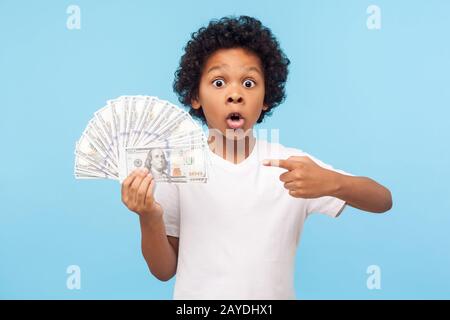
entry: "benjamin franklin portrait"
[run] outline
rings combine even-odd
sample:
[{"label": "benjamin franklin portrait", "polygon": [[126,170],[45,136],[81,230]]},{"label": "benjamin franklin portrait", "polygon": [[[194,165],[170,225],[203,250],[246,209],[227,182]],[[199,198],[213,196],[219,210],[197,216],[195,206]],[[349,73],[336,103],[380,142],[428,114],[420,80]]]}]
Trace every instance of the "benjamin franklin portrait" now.
[{"label": "benjamin franklin portrait", "polygon": [[148,152],[147,157],[145,161],[145,167],[148,168],[149,172],[153,175],[154,179],[161,180],[170,180],[170,175],[168,171],[168,164],[165,153],[162,149],[156,149],[152,149]]}]

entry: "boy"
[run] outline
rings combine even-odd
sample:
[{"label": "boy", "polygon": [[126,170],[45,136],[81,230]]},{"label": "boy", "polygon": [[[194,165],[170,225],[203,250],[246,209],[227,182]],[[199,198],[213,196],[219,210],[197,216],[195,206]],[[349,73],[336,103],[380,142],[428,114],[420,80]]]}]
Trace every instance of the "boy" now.
[{"label": "boy", "polygon": [[174,88],[183,104],[190,107],[190,114],[207,123],[209,130],[210,163],[208,182],[204,184],[159,184],[154,193],[155,182],[148,170],[132,172],[122,184],[122,200],[127,207],[139,215],[142,235],[142,252],[152,274],[165,282],[176,274],[174,299],[295,299],[293,282],[295,254],[305,219],[314,211],[337,217],[347,204],[365,211],[382,213],[390,209],[392,204],[390,191],[369,178],[353,176],[327,165],[302,151],[255,138],[252,128],[283,101],[289,62],[272,33],[254,18],[243,16],[237,18],[223,18],[194,33],[187,45],[174,81]]}]

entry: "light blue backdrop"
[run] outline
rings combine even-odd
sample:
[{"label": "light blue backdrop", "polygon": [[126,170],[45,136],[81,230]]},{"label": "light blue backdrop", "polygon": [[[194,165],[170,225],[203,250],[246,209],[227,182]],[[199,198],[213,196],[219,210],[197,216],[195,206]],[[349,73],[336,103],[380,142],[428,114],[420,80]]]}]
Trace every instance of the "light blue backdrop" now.
[{"label": "light blue backdrop", "polygon": [[[389,1],[383,0],[307,1],[10,1],[0,0],[0,126],[1,130],[0,191],[0,298],[67,299],[115,298],[171,299],[174,281],[160,282],[149,274],[140,250],[140,234],[137,216],[126,209],[120,201],[120,185],[114,181],[78,181],[73,178],[74,145],[93,113],[109,99],[125,94],[155,95],[177,103],[171,88],[173,76],[189,34],[212,19],[231,14],[245,14],[257,17],[274,32],[292,63],[287,88],[287,100],[262,127],[281,129],[280,138],[283,144],[304,150],[332,165],[357,175],[369,176],[390,188],[394,199],[394,208],[385,215],[367,214],[349,207],[338,220],[315,214],[307,221],[298,253],[295,286],[299,299],[324,298],[390,299],[395,298],[450,298],[450,187],[449,117],[450,103],[449,77],[450,73],[450,1]],[[68,290],[66,267],[77,264],[81,269],[81,290]],[[68,30],[66,8],[73,4],[81,8],[81,30]],[[366,8],[372,4],[381,8],[381,30],[368,30]],[[381,268],[381,290],[369,290],[366,284],[370,264]]]}]

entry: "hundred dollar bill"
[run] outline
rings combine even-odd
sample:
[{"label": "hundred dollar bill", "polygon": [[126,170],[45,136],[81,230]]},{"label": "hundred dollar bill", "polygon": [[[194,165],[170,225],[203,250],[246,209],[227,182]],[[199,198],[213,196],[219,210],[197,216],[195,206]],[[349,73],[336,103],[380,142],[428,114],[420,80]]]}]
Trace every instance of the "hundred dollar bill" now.
[{"label": "hundred dollar bill", "polygon": [[90,140],[98,141],[96,142],[101,145],[101,146],[116,165],[117,168],[117,164],[115,163],[117,158],[114,152],[113,148],[114,146],[109,142],[108,138],[101,127],[101,124],[94,118],[88,123],[88,127],[85,131],[85,133],[89,131],[89,135],[92,135],[94,137]]},{"label": "hundred dollar bill", "polygon": [[109,162],[115,169],[117,172],[117,165],[115,160],[115,156],[110,152],[108,151],[108,147],[104,145],[98,133],[95,129],[92,122],[90,122],[85,130],[82,135],[86,136],[88,141],[92,144],[105,161]]},{"label": "hundred dollar bill", "polygon": [[139,126],[142,118],[147,107],[153,99],[151,97],[139,96],[134,96],[131,101],[130,114],[130,119],[128,127],[129,127],[128,136],[126,146],[134,146],[134,140],[138,131],[137,129]]},{"label": "hundred dollar bill", "polygon": [[94,114],[94,119],[98,124],[99,128],[103,131],[105,137],[106,137],[108,145],[108,149],[112,149],[112,151],[115,155],[116,159],[118,158],[117,148],[114,143],[114,137],[116,134],[115,132],[116,128],[115,128],[113,116],[111,108],[107,105],[99,110]]},{"label": "hundred dollar bill", "polygon": [[80,139],[76,144],[75,153],[78,157],[80,155],[87,161],[88,161],[99,169],[109,173],[109,174],[113,176],[117,176],[117,170],[114,165],[109,162],[107,157],[102,154],[89,139],[86,135],[83,134]]},{"label": "hundred dollar bill", "polygon": [[193,132],[200,134],[202,131],[200,127],[198,127],[189,114],[185,112],[180,112],[177,117],[173,119],[169,122],[164,125],[164,127],[158,130],[147,136],[147,139],[143,143],[146,145],[155,141],[155,140],[172,139],[176,139],[181,136],[184,136]]},{"label": "hundred dollar bill", "polygon": [[188,146],[183,146],[172,148],[167,148],[155,146],[147,147],[133,147],[125,149],[125,162],[123,166],[118,180],[122,181],[133,171],[140,168],[147,168],[157,182],[185,183],[190,182],[207,182],[207,166],[205,145],[192,145]]},{"label": "hundred dollar bill", "polygon": [[74,172],[75,178],[80,179],[97,179],[101,178],[106,179],[118,179],[117,175],[115,175],[107,170],[100,168],[87,159],[82,155],[78,154],[75,161]]},{"label": "hundred dollar bill", "polygon": [[[77,178],[89,179],[100,178],[123,180],[127,173],[140,166],[129,167],[126,157],[132,155],[125,150],[135,148],[135,160],[150,164],[158,155],[165,158],[167,163],[167,175],[161,174],[158,181],[177,182],[207,182],[206,169],[209,163],[205,166],[205,158],[209,161],[205,151],[208,147],[208,142],[201,126],[195,122],[187,112],[165,100],[152,96],[121,96],[115,99],[108,100],[106,106],[95,112],[94,117],[83,132],[75,148],[76,155],[74,173]],[[145,159],[139,159],[146,153],[136,151],[147,148],[147,155]],[[157,160],[153,166],[157,166]],[[190,163],[187,159],[192,159]],[[155,177],[158,172],[154,172]]]},{"label": "hundred dollar bill", "polygon": [[172,107],[172,105],[167,101],[162,100],[157,102],[156,104],[152,106],[156,113],[156,117],[151,122],[144,126],[138,140],[136,142],[137,145],[145,145],[145,141],[147,141],[150,136],[157,134],[160,129],[170,122],[172,118],[176,116],[176,109]]},{"label": "hundred dollar bill", "polygon": [[139,141],[141,138],[143,131],[154,124],[160,113],[163,106],[156,98],[152,97],[148,97],[149,99],[145,103],[144,109],[139,117],[139,119],[136,124],[136,128],[135,128],[132,141],[130,146],[137,146]]}]

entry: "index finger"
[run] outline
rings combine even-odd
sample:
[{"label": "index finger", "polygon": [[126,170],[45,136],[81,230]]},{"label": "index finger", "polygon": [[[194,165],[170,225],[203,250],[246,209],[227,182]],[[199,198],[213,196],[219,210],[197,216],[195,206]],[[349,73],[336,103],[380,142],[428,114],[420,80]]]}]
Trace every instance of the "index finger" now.
[{"label": "index finger", "polygon": [[296,168],[296,164],[292,160],[278,159],[268,159],[263,161],[263,165],[268,166],[278,167],[286,169],[290,171]]}]

